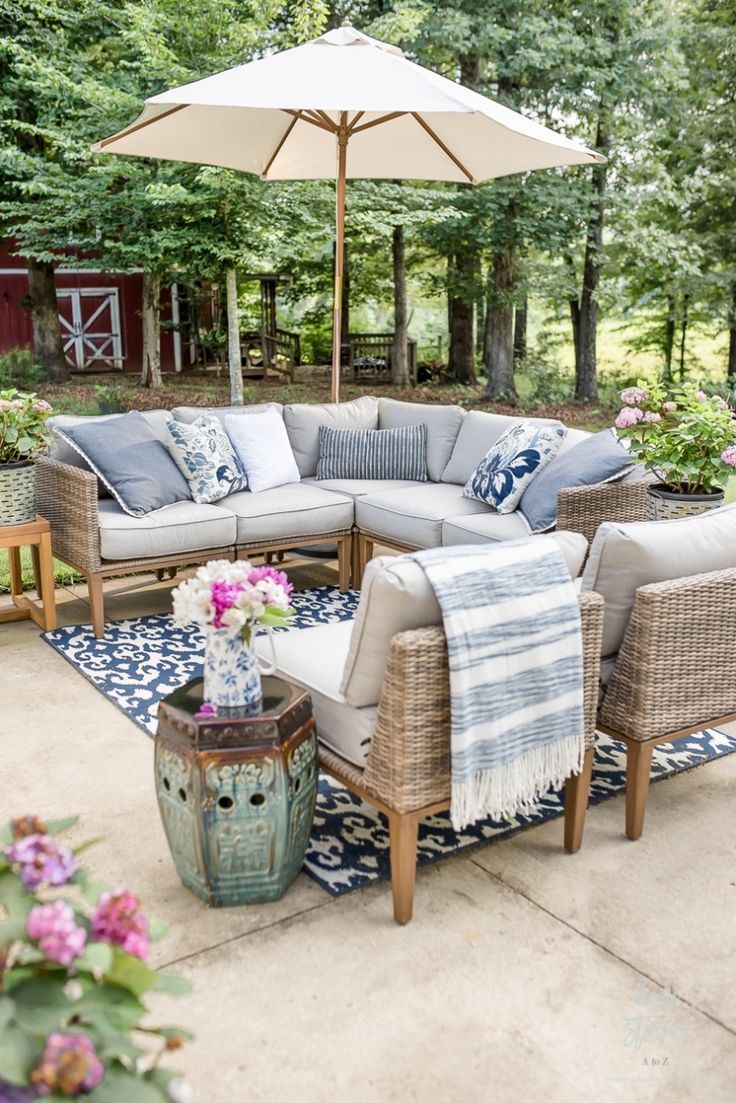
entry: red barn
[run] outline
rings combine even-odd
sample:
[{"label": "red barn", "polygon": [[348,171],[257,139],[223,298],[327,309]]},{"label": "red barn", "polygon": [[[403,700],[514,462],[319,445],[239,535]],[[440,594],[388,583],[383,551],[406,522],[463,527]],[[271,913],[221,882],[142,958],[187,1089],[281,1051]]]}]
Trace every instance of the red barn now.
[{"label": "red barn", "polygon": [[[64,351],[72,371],[95,373],[108,371],[141,372],[142,352],[142,269],[110,274],[94,268],[78,269],[60,266],[56,270],[56,287]],[[32,345],[32,334],[26,261],[21,257],[12,255],[13,241],[5,241],[0,246],[0,355],[19,346]],[[180,371],[183,363],[181,333],[169,326],[179,324],[179,287],[175,284],[163,290],[161,305],[161,365],[164,372]]]}]

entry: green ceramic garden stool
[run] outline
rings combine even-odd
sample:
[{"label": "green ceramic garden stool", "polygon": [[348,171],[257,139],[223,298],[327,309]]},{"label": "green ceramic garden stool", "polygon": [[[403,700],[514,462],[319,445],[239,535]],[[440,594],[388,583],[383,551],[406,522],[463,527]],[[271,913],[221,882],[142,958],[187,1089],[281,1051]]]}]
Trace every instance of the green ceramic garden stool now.
[{"label": "green ceramic garden stool", "polygon": [[318,771],[316,737],[309,694],[277,677],[263,677],[263,706],[257,715],[248,715],[246,710],[228,710],[227,715],[203,715],[201,678],[195,679],[160,702],[155,749],[155,777],[159,809],[176,868],[184,884],[210,905],[221,906],[266,902],[281,897],[302,866],[315,810]]}]

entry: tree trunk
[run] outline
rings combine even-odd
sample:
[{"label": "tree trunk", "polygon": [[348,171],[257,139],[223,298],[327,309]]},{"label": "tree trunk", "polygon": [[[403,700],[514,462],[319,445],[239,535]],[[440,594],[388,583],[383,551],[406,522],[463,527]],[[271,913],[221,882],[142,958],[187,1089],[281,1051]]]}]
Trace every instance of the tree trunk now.
[{"label": "tree trunk", "polygon": [[155,386],[160,387],[163,383],[161,371],[160,306],[161,278],[159,273],[144,271],[143,276],[142,305],[142,319],[143,337],[142,364],[140,384],[145,387]]},{"label": "tree trunk", "polygon": [[407,320],[406,277],[404,231],[402,224],[393,227],[392,243],[394,306],[394,335],[391,353],[391,375],[393,385],[407,388],[411,383],[409,370],[407,340],[408,341]]},{"label": "tree trunk", "polygon": [[[449,343],[448,366],[449,372],[461,383],[476,384],[474,353],[474,306],[473,295],[462,289],[458,291],[451,290],[449,300]],[[454,255],[452,269],[451,280],[466,284],[477,270],[478,258],[473,252]]]},{"label": "tree trunk", "polygon": [[579,359],[580,345],[580,304],[578,295],[572,291],[576,284],[576,275],[574,262],[572,256],[566,254],[565,262],[570,278],[570,291],[568,295],[574,350],[574,365],[576,372]]},{"label": "tree trunk", "polygon": [[514,325],[513,348],[514,359],[517,364],[521,364],[525,360],[527,351],[527,297],[526,294],[515,309]]},{"label": "tree trunk", "polygon": [[[584,260],[582,290],[579,302],[578,345],[576,360],[576,399],[584,401],[598,401],[596,348],[598,313],[597,296],[603,259],[602,249],[607,179],[607,163],[595,165],[592,170],[592,186],[594,194],[594,204],[588,225]],[[600,103],[595,148],[607,157],[610,151],[611,139],[607,107]]]},{"label": "tree trunk", "polygon": [[731,285],[731,305],[729,321],[729,345],[727,371],[727,381],[732,387],[736,387],[736,279]]},{"label": "tree trunk", "polygon": [[491,269],[487,311],[486,374],[486,395],[489,399],[516,398],[516,390],[514,376],[514,311],[513,296],[516,286],[517,260],[516,247],[514,241],[509,241],[504,249],[494,253]]},{"label": "tree trunk", "polygon": [[664,363],[663,378],[664,382],[668,384],[672,382],[672,361],[675,333],[676,299],[675,294],[668,294],[667,299],[667,305],[668,311],[665,326],[664,344],[663,348],[664,356]]},{"label": "tree trunk", "polygon": [[230,385],[230,405],[243,405],[243,382],[240,340],[240,319],[239,315],[236,271],[234,267],[228,267],[225,274],[228,341],[228,358]]},{"label": "tree trunk", "polygon": [[690,297],[688,293],[683,294],[683,301],[681,321],[681,329],[679,355],[679,379],[681,384],[684,383],[685,377],[686,340],[689,316],[689,303]]},{"label": "tree trunk", "polygon": [[28,274],[34,354],[34,358],[50,381],[63,382],[70,378],[69,367],[64,356],[55,283],[54,265],[50,263],[43,263],[28,259]]}]

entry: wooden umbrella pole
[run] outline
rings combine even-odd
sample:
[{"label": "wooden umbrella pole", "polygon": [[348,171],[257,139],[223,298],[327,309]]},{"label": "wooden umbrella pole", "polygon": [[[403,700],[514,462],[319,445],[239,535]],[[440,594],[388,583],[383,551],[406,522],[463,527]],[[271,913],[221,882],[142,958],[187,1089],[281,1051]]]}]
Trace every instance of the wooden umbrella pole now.
[{"label": "wooden umbrella pole", "polygon": [[336,193],[336,230],[335,275],[333,314],[333,335],[331,399],[334,403],[339,401],[341,371],[341,331],[344,251],[345,196],[346,182],[346,161],[348,137],[347,112],[342,112],[337,132],[338,167]]}]

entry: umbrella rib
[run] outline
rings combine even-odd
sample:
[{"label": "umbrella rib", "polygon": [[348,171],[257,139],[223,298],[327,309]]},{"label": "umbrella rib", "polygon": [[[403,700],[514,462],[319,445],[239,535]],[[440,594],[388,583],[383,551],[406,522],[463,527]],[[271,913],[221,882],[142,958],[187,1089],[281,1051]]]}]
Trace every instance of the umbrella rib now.
[{"label": "umbrella rib", "polygon": [[348,135],[352,134],[354,130],[356,125],[361,117],[366,113],[362,110],[357,112],[352,121],[348,126]]},{"label": "umbrella rib", "polygon": [[452,152],[442,140],[438,136],[418,112],[412,112],[413,117],[453,163],[460,169],[467,178],[469,182],[474,183],[474,177],[463,164]]},{"label": "umbrella rib", "polygon": [[351,134],[360,132],[373,127],[403,116],[408,113],[404,111],[397,111],[386,114],[359,126],[352,126],[349,131]]},{"label": "umbrella rib", "polygon": [[137,131],[161,120],[191,105],[187,104],[179,104],[149,119],[130,127],[123,131],[99,142],[99,147],[103,148],[111,143],[129,135]]},{"label": "umbrella rib", "polygon": [[299,119],[296,116],[291,118],[287,126],[271,156],[262,171],[261,176],[265,178],[272,165],[276,159]]},{"label": "umbrella rib", "polygon": [[318,118],[309,115],[302,111],[291,109],[284,109],[286,113],[294,117],[296,121],[302,120],[331,133],[335,132],[334,124],[329,126]]}]

